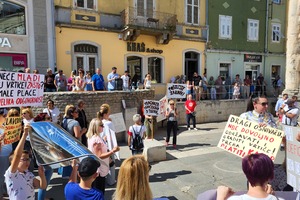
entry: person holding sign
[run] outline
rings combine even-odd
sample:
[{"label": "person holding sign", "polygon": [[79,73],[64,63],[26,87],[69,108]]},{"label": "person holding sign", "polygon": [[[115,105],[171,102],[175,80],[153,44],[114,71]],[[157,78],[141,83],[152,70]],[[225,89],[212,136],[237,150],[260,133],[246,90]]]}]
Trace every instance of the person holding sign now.
[{"label": "person holding sign", "polygon": [[190,95],[187,95],[187,101],[185,103],[186,116],[187,124],[187,129],[190,130],[191,130],[190,125],[190,121],[192,118],[193,126],[194,130],[197,130],[196,125],[196,119],[195,115],[196,115],[195,109],[197,105],[195,100],[192,99],[192,94],[188,94]]},{"label": "person holding sign", "polygon": [[278,200],[278,198],[271,194],[269,194],[273,192],[268,182],[273,179],[274,175],[274,164],[270,157],[262,153],[257,153],[259,154],[254,154],[248,155],[242,159],[242,167],[243,171],[247,178],[248,182],[248,188],[249,188],[247,193],[239,196],[233,196],[234,193],[231,188],[223,186],[219,186],[217,192],[217,200],[274,200]]},{"label": "person holding sign", "polygon": [[170,100],[169,102],[169,106],[166,111],[166,113],[165,115],[168,121],[167,122],[167,134],[166,141],[166,145],[167,147],[169,142],[171,131],[173,131],[173,147],[176,148],[177,134],[177,119],[178,113],[177,109],[175,105],[175,101],[174,100]]},{"label": "person holding sign", "polygon": [[46,180],[43,167],[39,165],[38,171],[41,181],[35,178],[33,173],[27,170],[30,164],[31,159],[29,155],[28,151],[24,150],[24,145],[29,132],[30,124],[25,125],[23,135],[16,148],[15,152],[11,156],[12,161],[10,166],[5,173],[5,180],[10,200],[11,199],[21,200],[25,198],[35,200],[35,193],[34,189],[39,188],[46,189]]},{"label": "person holding sign", "polygon": [[243,113],[239,116],[242,118],[259,123],[262,126],[270,126],[274,128],[277,128],[277,126],[273,116],[271,113],[267,112],[268,106],[268,100],[266,97],[262,96],[251,99],[249,100],[252,102],[248,103],[252,106],[253,106],[251,110],[250,108],[250,111]]}]

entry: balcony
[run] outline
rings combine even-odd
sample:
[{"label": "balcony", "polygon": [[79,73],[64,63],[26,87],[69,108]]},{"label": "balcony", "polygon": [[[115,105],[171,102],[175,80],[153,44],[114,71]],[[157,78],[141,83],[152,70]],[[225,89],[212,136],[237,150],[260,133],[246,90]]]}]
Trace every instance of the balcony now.
[{"label": "balcony", "polygon": [[123,36],[123,40],[132,41],[136,40],[140,33],[148,35],[154,35],[157,39],[157,43],[163,44],[167,44],[172,38],[176,31],[177,17],[173,14],[166,13],[149,10],[139,10],[133,7],[129,7],[121,12],[121,16],[123,29],[122,30]]}]

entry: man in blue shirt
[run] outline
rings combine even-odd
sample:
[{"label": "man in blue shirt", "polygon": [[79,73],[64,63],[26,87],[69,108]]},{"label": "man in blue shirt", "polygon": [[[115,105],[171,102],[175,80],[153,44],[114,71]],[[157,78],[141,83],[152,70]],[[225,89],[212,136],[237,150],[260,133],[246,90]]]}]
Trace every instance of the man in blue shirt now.
[{"label": "man in blue shirt", "polygon": [[112,72],[108,74],[107,78],[108,84],[108,91],[112,91],[116,89],[116,83],[115,79],[119,78],[119,76],[116,71],[117,71],[117,68],[116,67],[112,67]]},{"label": "man in blue shirt", "polygon": [[[92,189],[92,184],[98,175],[97,169],[100,167],[100,163],[92,157],[88,157],[83,159],[79,165],[78,167],[76,164],[76,160],[73,160],[72,165],[73,170],[72,171],[69,182],[66,185],[64,191],[66,200],[104,200],[104,198],[103,194],[100,190],[93,188]],[[77,182],[77,174],[80,178],[80,180],[79,185]]]},{"label": "man in blue shirt", "polygon": [[103,76],[102,76],[100,68],[97,68],[96,71],[96,75],[95,73],[92,77],[92,85],[93,91],[106,90],[105,83]]}]

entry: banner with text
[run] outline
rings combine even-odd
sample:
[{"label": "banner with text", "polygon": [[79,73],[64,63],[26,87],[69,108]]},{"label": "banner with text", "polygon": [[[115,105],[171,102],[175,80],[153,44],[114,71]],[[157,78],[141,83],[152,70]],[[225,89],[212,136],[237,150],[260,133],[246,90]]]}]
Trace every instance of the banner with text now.
[{"label": "banner with text", "polygon": [[281,141],[284,136],[284,132],[278,129],[273,128],[268,126],[264,127],[259,126],[259,124],[233,115],[230,115],[227,123],[221,138],[218,144],[218,147],[240,157],[243,157],[250,154],[257,153],[263,153],[269,156],[273,160],[275,160]]},{"label": "banner with text", "polygon": [[115,128],[117,134],[118,133],[124,131],[126,131],[126,126],[124,121],[123,114],[121,113],[117,113],[113,114],[109,114],[111,115],[108,117],[110,117]]},{"label": "banner with text", "polygon": [[44,85],[43,86],[44,79],[44,75],[40,74],[35,74],[21,73],[4,71],[0,71],[0,107],[14,107],[14,106],[18,107],[25,106],[42,106],[43,101],[43,97]]},{"label": "banner with text", "polygon": [[158,116],[160,112],[160,101],[150,100],[144,100],[144,115],[147,115]]},{"label": "banner with text", "polygon": [[300,191],[300,141],[297,140],[298,134],[300,135],[300,128],[289,126],[284,126],[283,124],[283,129],[286,135],[286,147],[287,157],[286,161],[287,179],[287,183],[297,190]]},{"label": "banner with text", "polygon": [[7,116],[5,125],[4,130],[3,144],[10,144],[15,142],[19,140],[22,128],[22,118],[18,117],[8,117]]},{"label": "banner with text", "polygon": [[172,99],[176,98],[183,99],[181,98],[186,98],[186,86],[188,85],[184,84],[180,84],[168,83],[167,86],[167,98],[174,98]]},{"label": "banner with text", "polygon": [[165,114],[168,106],[168,99],[165,95],[161,100],[160,98],[160,112],[158,116],[157,117],[157,122],[159,122],[165,119],[166,119],[166,118]]}]

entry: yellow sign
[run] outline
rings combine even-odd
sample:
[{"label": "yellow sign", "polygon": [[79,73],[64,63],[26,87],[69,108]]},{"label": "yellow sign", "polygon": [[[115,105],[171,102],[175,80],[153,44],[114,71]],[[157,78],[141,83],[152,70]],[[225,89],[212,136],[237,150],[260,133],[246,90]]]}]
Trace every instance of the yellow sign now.
[{"label": "yellow sign", "polygon": [[280,130],[268,126],[262,127],[258,123],[254,122],[232,115],[230,115],[227,123],[221,138],[218,144],[218,147],[240,157],[243,157],[250,154],[257,153],[263,153],[269,156],[273,160],[275,160],[281,141],[284,136],[284,132]]},{"label": "yellow sign", "polygon": [[20,135],[22,127],[22,118],[18,117],[7,117],[6,119],[6,123],[4,133],[4,141],[3,139],[4,144],[10,144],[15,142],[19,140],[20,139]]}]

